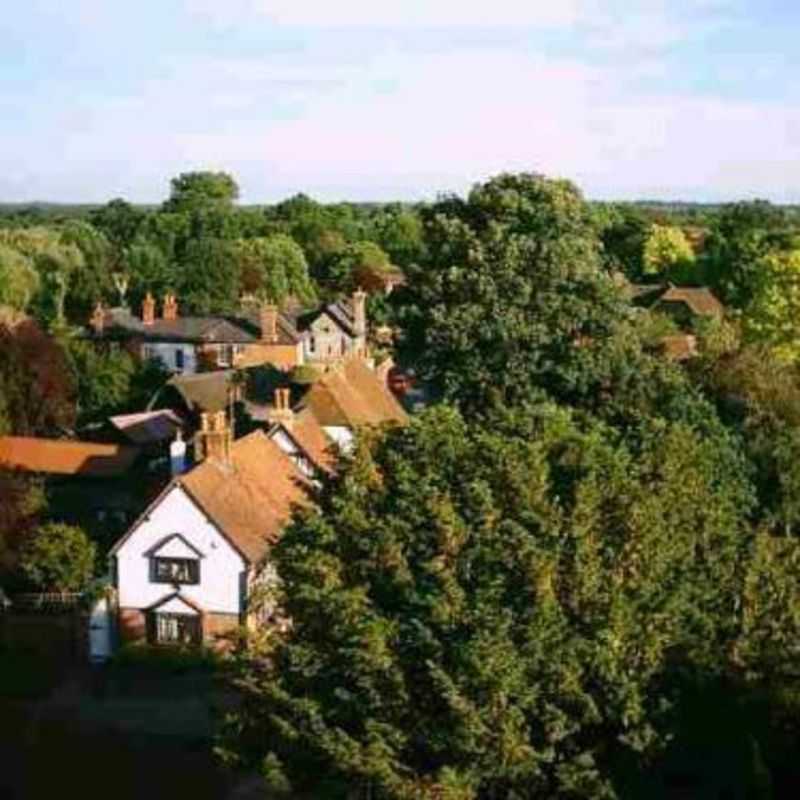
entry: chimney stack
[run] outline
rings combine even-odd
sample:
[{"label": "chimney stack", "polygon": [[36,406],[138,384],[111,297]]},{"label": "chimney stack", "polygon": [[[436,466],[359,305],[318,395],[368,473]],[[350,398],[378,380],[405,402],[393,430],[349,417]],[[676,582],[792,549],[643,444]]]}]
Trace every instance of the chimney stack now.
[{"label": "chimney stack", "polygon": [[98,300],[90,318],[89,324],[95,334],[99,336],[103,333],[105,321],[105,310],[101,301]]},{"label": "chimney stack", "polygon": [[366,316],[366,302],[367,294],[360,287],[352,294],[352,305],[354,324],[354,329],[357,336],[362,337],[366,336],[367,329]]},{"label": "chimney stack", "polygon": [[294,413],[291,407],[290,392],[290,388],[276,388],[274,396],[274,406],[269,415],[269,419],[271,423],[279,423],[290,429],[291,429],[294,419]]},{"label": "chimney stack", "polygon": [[201,427],[196,436],[195,445],[195,454],[198,462],[207,459],[214,459],[223,464],[230,465],[231,457],[232,431],[229,425],[225,411],[221,410],[217,412],[205,412],[201,414]]},{"label": "chimney stack", "polygon": [[178,318],[178,304],[175,295],[171,293],[167,293],[164,298],[163,309],[163,319],[173,321]]},{"label": "chimney stack", "polygon": [[278,342],[278,309],[276,305],[272,304],[263,305],[260,312],[261,336],[262,343],[275,344]]},{"label": "chimney stack", "polygon": [[151,293],[149,291],[145,297],[142,304],[142,321],[144,325],[152,325],[155,320],[155,301]]}]

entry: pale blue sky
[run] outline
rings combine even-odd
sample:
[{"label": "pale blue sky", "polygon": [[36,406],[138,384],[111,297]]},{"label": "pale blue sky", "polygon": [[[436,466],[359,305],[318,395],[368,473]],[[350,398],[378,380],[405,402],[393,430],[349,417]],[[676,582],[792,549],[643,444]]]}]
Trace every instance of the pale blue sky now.
[{"label": "pale blue sky", "polygon": [[9,4],[0,18],[0,200],[104,201],[120,195],[134,201],[155,202],[165,197],[170,176],[189,169],[226,169],[238,178],[245,202],[269,202],[301,190],[323,200],[416,199],[459,190],[500,170],[534,170],[575,179],[590,197],[718,200],[761,195],[779,201],[800,201],[800,4],[791,0],[376,0],[28,0]]}]

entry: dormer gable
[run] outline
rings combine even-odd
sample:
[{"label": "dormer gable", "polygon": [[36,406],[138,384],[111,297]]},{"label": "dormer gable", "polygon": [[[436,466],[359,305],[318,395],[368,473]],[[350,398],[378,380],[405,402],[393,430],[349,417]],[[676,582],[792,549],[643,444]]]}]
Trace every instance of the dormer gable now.
[{"label": "dormer gable", "polygon": [[145,610],[152,612],[157,612],[161,614],[171,614],[198,615],[204,612],[198,605],[182,595],[178,592],[174,592],[162,598]]},{"label": "dormer gable", "polygon": [[152,557],[182,559],[199,559],[206,558],[204,554],[180,533],[173,533],[163,539],[147,551],[145,555]]}]

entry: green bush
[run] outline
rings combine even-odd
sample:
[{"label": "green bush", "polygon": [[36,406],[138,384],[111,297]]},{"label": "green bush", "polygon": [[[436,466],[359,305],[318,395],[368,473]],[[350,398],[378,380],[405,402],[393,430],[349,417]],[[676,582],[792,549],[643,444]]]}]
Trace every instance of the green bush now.
[{"label": "green bush", "polygon": [[96,556],[96,547],[80,528],[60,523],[48,523],[38,528],[30,538],[25,541],[20,550],[19,567],[24,577],[41,590],[57,592],[81,592],[87,587],[93,576]]},{"label": "green bush", "polygon": [[222,656],[207,648],[180,646],[154,646],[144,643],[131,643],[120,648],[113,657],[112,666],[117,669],[135,669],[170,674],[178,674],[198,670],[215,670],[220,664]]}]

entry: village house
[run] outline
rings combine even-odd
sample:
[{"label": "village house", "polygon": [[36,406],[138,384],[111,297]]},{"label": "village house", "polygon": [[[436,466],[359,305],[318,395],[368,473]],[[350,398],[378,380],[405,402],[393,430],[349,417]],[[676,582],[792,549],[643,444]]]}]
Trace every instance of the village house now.
[{"label": "village house", "polygon": [[270,364],[284,371],[305,363],[327,364],[352,353],[364,354],[367,350],[366,294],[359,290],[348,300],[342,300],[308,311],[289,304],[282,310],[273,304],[260,304],[253,300],[244,300],[240,314],[227,316],[180,316],[177,298],[171,294],[165,295],[162,306],[162,317],[158,317],[156,300],[149,294],[143,300],[141,318],[122,307],[108,309],[98,302],[89,322],[86,336],[98,344],[123,347],[139,359],[158,358],[166,368],[176,374],[192,374],[206,370],[241,368]]},{"label": "village house", "polygon": [[388,389],[385,374],[371,368],[367,362],[355,355],[338,362],[321,375],[300,398],[294,409],[291,404],[291,390],[287,388],[276,388],[274,402],[268,416],[270,424],[269,435],[293,461],[308,478],[333,469],[337,450],[345,451],[351,446],[355,432],[362,427],[386,424],[405,424],[408,419],[406,412]]},{"label": "village house", "polygon": [[696,319],[704,318],[721,319],[725,313],[725,307],[708,287],[686,287],[669,284],[635,284],[625,283],[625,290],[634,305],[641,308],[660,311],[667,314],[683,327],[689,326]]},{"label": "village house", "polygon": [[224,412],[205,414],[195,444],[196,466],[183,472],[181,441],[173,451],[174,478],[110,551],[121,642],[145,640],[155,644],[218,644],[238,628],[269,619],[270,608],[253,603],[259,589],[275,577],[269,563],[269,553],[295,506],[306,502],[308,483],[289,457],[260,430],[234,441]]},{"label": "village house", "polygon": [[107,309],[98,303],[90,319],[88,335],[94,342],[121,346],[140,359],[158,358],[166,368],[175,373],[194,373],[202,369],[230,367],[246,345],[257,341],[254,334],[228,318],[219,316],[179,317],[178,303],[174,295],[166,294],[163,303],[163,315],[159,318],[156,313],[156,301],[149,293],[143,301],[141,317],[134,316],[129,309],[120,307]]}]

